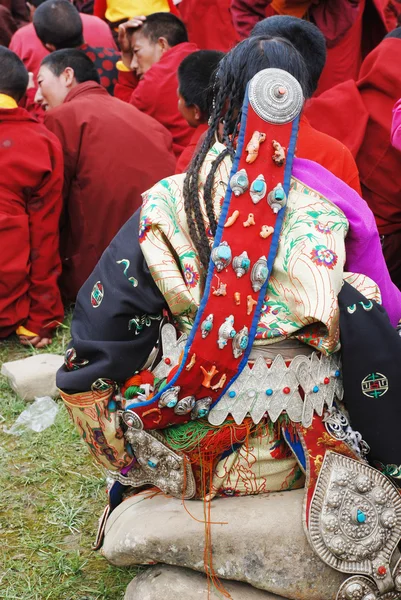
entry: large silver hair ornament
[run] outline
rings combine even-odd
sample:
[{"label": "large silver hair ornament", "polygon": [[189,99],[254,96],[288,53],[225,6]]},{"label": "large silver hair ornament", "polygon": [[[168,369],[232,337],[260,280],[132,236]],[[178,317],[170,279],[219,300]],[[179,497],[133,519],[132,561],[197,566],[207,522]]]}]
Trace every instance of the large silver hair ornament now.
[{"label": "large silver hair ornament", "polygon": [[258,72],[252,79],[249,84],[249,101],[256,114],[263,120],[269,123],[276,124],[283,124],[292,122],[300,113],[303,107],[304,102],[304,98],[301,86],[297,80],[288,72],[280,69],[270,68]]}]

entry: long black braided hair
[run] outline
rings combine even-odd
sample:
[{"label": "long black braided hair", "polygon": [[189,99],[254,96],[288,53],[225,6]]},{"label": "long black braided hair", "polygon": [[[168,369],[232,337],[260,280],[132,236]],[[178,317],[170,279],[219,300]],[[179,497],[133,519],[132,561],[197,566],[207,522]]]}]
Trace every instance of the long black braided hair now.
[{"label": "long black braided hair", "polygon": [[303,58],[290,42],[282,38],[266,36],[256,36],[243,41],[224,57],[220,63],[214,79],[214,104],[209,123],[209,128],[201,148],[193,158],[184,181],[184,205],[190,234],[203,266],[207,269],[210,256],[210,245],[201,209],[199,193],[199,175],[204,161],[218,134],[220,123],[224,122],[220,139],[226,148],[213,162],[204,185],[203,196],[211,234],[216,235],[217,221],[213,206],[213,191],[216,171],[223,160],[229,155],[234,160],[236,139],[238,135],[243,101],[247,84],[258,71],[268,68],[280,68],[292,74],[301,84],[305,97],[309,97],[309,77]]}]

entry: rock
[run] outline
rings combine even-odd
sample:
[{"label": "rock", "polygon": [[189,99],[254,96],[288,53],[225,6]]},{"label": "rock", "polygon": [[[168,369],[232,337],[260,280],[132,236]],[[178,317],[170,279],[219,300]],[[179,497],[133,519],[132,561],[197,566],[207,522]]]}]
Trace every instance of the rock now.
[{"label": "rock", "polygon": [[53,397],[57,396],[56,379],[56,373],[63,363],[63,356],[52,354],[38,354],[27,358],[5,363],[2,365],[1,374],[8,378],[11,387],[23,400],[32,400],[36,397],[50,396]]},{"label": "rock", "polygon": [[[208,588],[206,576],[184,568],[161,565],[148,568],[134,579],[127,588],[124,600],[206,600],[208,596]],[[284,600],[283,598],[254,588],[246,584],[224,581],[224,589],[229,592],[232,600]],[[210,600],[221,600],[222,596],[213,590],[212,585]]]},{"label": "rock", "polygon": [[[214,499],[211,506],[211,529],[213,549],[213,567],[219,578],[245,582],[257,588],[295,600],[334,600],[341,584],[346,577],[327,566],[318,558],[309,545],[302,527],[303,490],[265,495]],[[204,571],[205,528],[204,524],[203,501],[187,501],[185,505],[190,514],[184,508],[181,500],[143,493],[126,500],[113,511],[106,525],[105,539],[102,552],[108,561],[117,566],[163,563],[190,568],[197,571]]]}]

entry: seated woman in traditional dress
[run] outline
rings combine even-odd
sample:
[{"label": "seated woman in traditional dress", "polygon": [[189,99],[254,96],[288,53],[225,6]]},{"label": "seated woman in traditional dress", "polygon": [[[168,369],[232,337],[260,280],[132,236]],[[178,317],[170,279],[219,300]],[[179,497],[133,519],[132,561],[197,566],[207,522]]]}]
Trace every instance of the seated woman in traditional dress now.
[{"label": "seated woman in traditional dress", "polygon": [[[109,493],[112,510],[126,494],[150,485],[179,498],[211,498],[290,490],[306,485],[305,520],[312,544],[319,556],[336,569],[371,575],[368,591],[394,589],[394,578],[388,575],[390,557],[399,540],[400,500],[393,483],[366,463],[377,460],[382,471],[397,478],[401,461],[397,432],[397,357],[401,343],[394,328],[401,315],[400,294],[389,279],[372,213],[357,193],[317,163],[294,157],[305,133],[300,118],[309,80],[303,59],[290,43],[280,38],[255,37],[241,43],[221,61],[217,75],[215,105],[207,135],[187,174],[166,178],[144,194],[143,207],[122,228],[79,293],[72,326],[72,341],[57,381],[67,408],[97,461],[110,470],[116,480]],[[358,531],[345,551],[340,519],[355,519],[356,526],[374,517],[357,507],[338,509],[344,494],[357,494],[353,487],[364,480],[368,491],[371,479],[386,492],[394,536],[386,536],[383,524],[380,540],[363,551]],[[337,493],[331,528],[320,530],[310,514],[326,514],[328,486]],[[381,414],[369,399],[379,399],[385,411],[392,410],[395,418],[386,421],[387,436],[383,436],[378,425]],[[343,412],[344,399],[354,429]],[[379,561],[380,570],[376,580],[373,565]]]}]

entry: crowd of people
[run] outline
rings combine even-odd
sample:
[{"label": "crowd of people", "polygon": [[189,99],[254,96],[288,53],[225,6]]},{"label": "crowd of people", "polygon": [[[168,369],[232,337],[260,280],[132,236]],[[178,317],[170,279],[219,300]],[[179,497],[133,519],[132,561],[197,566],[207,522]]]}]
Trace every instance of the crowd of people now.
[{"label": "crowd of people", "polygon": [[[187,454],[196,498],[289,490],[304,486],[304,473],[317,485],[315,434],[340,407],[343,396],[354,429],[360,429],[370,447],[369,462],[377,461],[394,480],[401,479],[401,458],[392,435],[377,437],[380,420],[365,400],[384,396],[388,405],[397,401],[397,367],[401,341],[396,332],[401,316],[401,74],[397,63],[401,45],[401,1],[390,0],[135,0],[33,0],[23,6],[16,0],[0,1],[0,199],[0,338],[16,333],[22,343],[44,348],[63,319],[64,307],[75,303],[71,341],[57,384],[70,413],[96,460],[112,471],[124,471],[130,482],[150,482],[167,494],[177,486],[156,474],[173,451]],[[343,438],[328,428],[327,456],[334,451],[364,464],[367,449],[346,421]],[[146,431],[162,430],[165,442],[155,458],[133,443],[136,419]],[[168,320],[188,339],[179,353],[176,341],[163,341],[163,328]],[[125,411],[124,426],[118,423],[117,411]],[[185,480],[177,496],[187,497]],[[213,428],[213,452],[207,448]],[[251,467],[250,455],[262,457]],[[300,457],[299,439],[306,454]]]}]

